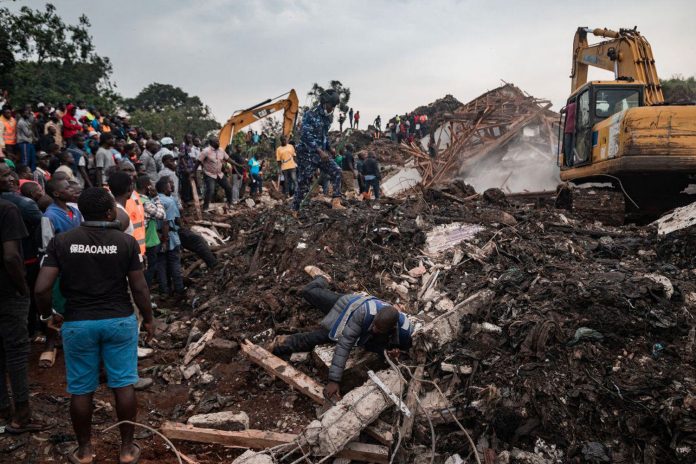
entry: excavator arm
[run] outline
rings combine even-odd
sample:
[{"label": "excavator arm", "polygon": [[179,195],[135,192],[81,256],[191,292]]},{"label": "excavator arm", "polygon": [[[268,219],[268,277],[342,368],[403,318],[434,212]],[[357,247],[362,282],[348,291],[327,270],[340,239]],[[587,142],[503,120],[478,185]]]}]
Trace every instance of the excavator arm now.
[{"label": "excavator arm", "polygon": [[[615,80],[631,80],[645,84],[645,105],[652,105],[664,102],[664,98],[660,84],[650,44],[636,29],[622,29],[618,32],[606,29],[591,29],[580,26],[575,35],[573,49],[573,58],[571,76],[572,81],[571,92],[575,91],[587,82],[588,68],[592,66],[614,72]],[[587,39],[588,33],[601,37],[610,39],[590,46]]]},{"label": "excavator arm", "polygon": [[245,127],[278,111],[284,110],[283,121],[283,135],[288,136],[292,133],[299,108],[299,101],[296,93],[293,88],[288,94],[287,98],[274,100],[269,99],[251,107],[233,114],[223,126],[219,135],[219,142],[221,147],[227,147],[235,134]]}]

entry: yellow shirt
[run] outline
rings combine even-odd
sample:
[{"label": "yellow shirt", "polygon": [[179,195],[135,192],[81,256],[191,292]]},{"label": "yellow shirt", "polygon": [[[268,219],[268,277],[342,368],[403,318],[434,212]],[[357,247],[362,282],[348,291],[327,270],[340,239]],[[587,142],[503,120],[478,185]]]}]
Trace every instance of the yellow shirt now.
[{"label": "yellow shirt", "polygon": [[297,166],[294,159],[295,155],[295,150],[293,145],[288,144],[284,146],[279,146],[276,150],[276,157],[277,161],[281,163],[281,170],[295,169]]}]

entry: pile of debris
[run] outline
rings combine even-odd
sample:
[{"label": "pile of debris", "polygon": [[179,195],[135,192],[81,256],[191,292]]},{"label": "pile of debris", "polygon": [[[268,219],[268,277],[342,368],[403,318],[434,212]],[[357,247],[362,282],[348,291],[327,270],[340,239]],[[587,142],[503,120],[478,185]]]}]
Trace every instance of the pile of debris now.
[{"label": "pile of debris", "polygon": [[[694,366],[696,287],[693,278],[696,248],[682,236],[658,236],[656,227],[607,227],[575,218],[548,207],[511,201],[499,190],[475,194],[470,187],[458,183],[458,189],[434,190],[384,204],[379,211],[355,201],[347,211],[336,213],[321,203],[312,203],[296,223],[281,206],[255,210],[230,222],[229,240],[215,251],[225,264],[210,272],[202,267],[192,270],[192,309],[170,313],[159,348],[186,340],[181,357],[158,367],[160,389],[173,381],[189,385],[189,403],[162,418],[189,422],[162,426],[169,438],[266,450],[247,453],[235,462],[292,462],[303,454],[315,463],[328,454],[360,461],[387,462],[395,452],[399,462],[443,462],[534,463],[597,462],[687,463],[696,460],[696,370]],[[276,334],[292,333],[315,325],[321,316],[303,302],[298,293],[307,280],[301,268],[311,263],[329,271],[340,292],[363,290],[401,305],[417,326],[415,350],[398,372],[384,363],[378,375],[386,390],[356,367],[348,377],[356,388],[335,405],[326,405],[320,393],[326,356],[316,353],[295,356],[289,365],[258,346]],[[268,409],[266,394],[291,396],[290,407]],[[391,402],[385,390],[404,398],[408,418]],[[223,413],[223,417],[194,417],[194,413]],[[228,398],[220,398],[222,385]],[[286,382],[298,393],[288,392]]]},{"label": "pile of debris", "polygon": [[493,187],[513,192],[554,189],[558,182],[558,169],[556,161],[559,115],[550,110],[550,101],[534,98],[511,84],[506,84],[480,96],[455,110],[433,132],[439,152],[436,160],[423,159],[420,163],[426,186],[441,184],[459,176],[479,190]]}]

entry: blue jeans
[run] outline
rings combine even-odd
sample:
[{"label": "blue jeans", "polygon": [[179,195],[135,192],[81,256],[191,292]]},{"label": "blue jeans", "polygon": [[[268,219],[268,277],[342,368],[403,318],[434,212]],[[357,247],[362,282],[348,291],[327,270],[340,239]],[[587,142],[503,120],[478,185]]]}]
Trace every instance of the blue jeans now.
[{"label": "blue jeans", "polygon": [[262,193],[263,180],[259,174],[251,174],[251,181],[250,192],[252,195],[256,193]]},{"label": "blue jeans", "polygon": [[157,271],[160,293],[166,295],[170,293],[169,283],[170,279],[175,293],[184,293],[182,269],[181,271],[181,247],[178,246],[171,250],[166,250],[160,249],[158,256]]},{"label": "blue jeans", "polygon": [[20,162],[30,167],[33,172],[36,168],[37,163],[36,156],[35,146],[31,143],[27,142],[23,142],[18,144],[20,155]]},{"label": "blue jeans", "polygon": [[365,185],[366,193],[371,188],[375,199],[379,201],[380,195],[380,179],[373,176],[365,176]]},{"label": "blue jeans", "polygon": [[94,392],[98,386],[100,362],[104,365],[107,377],[107,383],[110,388],[121,388],[138,382],[137,362],[138,322],[133,313],[127,317],[96,320],[72,321],[64,323],[61,330],[65,359],[68,394],[82,395]]}]

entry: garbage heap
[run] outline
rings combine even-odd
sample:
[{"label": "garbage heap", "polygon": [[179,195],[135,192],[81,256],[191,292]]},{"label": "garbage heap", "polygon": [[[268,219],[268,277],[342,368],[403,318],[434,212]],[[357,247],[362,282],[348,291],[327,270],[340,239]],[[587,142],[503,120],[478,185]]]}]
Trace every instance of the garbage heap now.
[{"label": "garbage heap", "polygon": [[548,100],[535,98],[512,84],[507,84],[485,93],[443,117],[439,126],[431,131],[440,152],[435,160],[425,159],[419,160],[424,177],[423,184],[427,186],[442,184],[460,177],[480,191],[490,188],[500,188],[507,192],[536,191],[554,189],[558,182],[557,156],[559,115],[550,110],[551,104]]},{"label": "garbage heap", "polygon": [[[656,226],[607,227],[536,202],[509,198],[499,189],[478,194],[460,182],[441,189],[432,188],[400,200],[388,200],[378,209],[352,200],[347,211],[335,212],[322,202],[312,202],[296,221],[283,206],[249,210],[249,214],[210,217],[210,221],[229,225],[219,231],[229,238],[215,250],[223,265],[210,271],[187,260],[192,306],[170,314],[158,344],[181,350],[181,357],[168,357],[172,367],[158,366],[160,389],[172,380],[189,385],[189,405],[160,416],[183,423],[207,401],[205,412],[238,414],[242,404],[255,429],[229,433],[224,439],[208,432],[203,441],[259,449],[236,462],[292,462],[304,454],[314,463],[327,454],[375,462],[413,462],[560,463],[691,463],[696,461],[696,373],[693,348],[696,341],[696,252],[693,227],[658,236]],[[331,274],[337,292],[365,291],[402,306],[416,326],[416,347],[399,368],[403,383],[393,376],[395,369],[377,358],[374,369],[411,411],[410,419],[377,391],[358,360],[343,386],[344,396],[351,387],[360,387],[381,399],[360,420],[343,418],[359,408],[353,395],[336,405],[313,411],[320,405],[327,358],[319,352],[300,354],[283,365],[256,348],[276,335],[314,328],[322,316],[301,299],[300,290],[309,280],[302,269],[311,263]],[[289,396],[288,382],[296,390],[290,408],[285,408],[286,396],[269,403],[266,391]],[[230,342],[223,356],[205,345],[218,338]],[[227,402],[210,402],[219,390],[232,384]],[[338,435],[342,437],[327,447],[317,437]],[[196,441],[193,435],[172,433],[171,437]],[[193,365],[197,367],[182,380],[180,372]],[[195,458],[196,447],[186,451]]]}]

